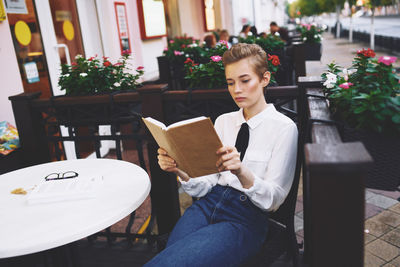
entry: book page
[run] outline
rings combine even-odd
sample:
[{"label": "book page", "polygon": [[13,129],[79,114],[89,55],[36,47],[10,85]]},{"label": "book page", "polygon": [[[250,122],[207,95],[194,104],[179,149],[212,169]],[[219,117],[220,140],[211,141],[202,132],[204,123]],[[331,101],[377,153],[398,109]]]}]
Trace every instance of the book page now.
[{"label": "book page", "polygon": [[171,128],[177,127],[179,126],[188,124],[193,123],[198,121],[208,119],[204,116],[202,116],[194,118],[181,121],[174,123],[170,125],[166,128],[167,130]]},{"label": "book page", "polygon": [[143,118],[143,119],[148,121],[158,126],[162,129],[165,130],[167,128],[166,125],[161,122],[150,117],[145,117],[147,118]]}]

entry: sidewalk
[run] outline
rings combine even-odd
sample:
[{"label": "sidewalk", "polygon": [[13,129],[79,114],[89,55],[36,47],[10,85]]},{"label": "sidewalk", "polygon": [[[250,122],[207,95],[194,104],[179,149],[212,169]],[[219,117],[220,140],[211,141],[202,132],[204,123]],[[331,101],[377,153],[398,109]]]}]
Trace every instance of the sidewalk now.
[{"label": "sidewalk", "polygon": [[[366,189],[365,222],[365,267],[385,266],[390,267],[400,266],[400,191],[386,191],[371,189]],[[357,51],[363,48],[368,48],[368,44],[358,43],[349,43],[347,39],[336,39],[329,33],[325,33],[322,45],[323,49],[321,61],[312,61],[306,62],[306,70],[307,76],[320,76],[322,72],[326,70],[326,65],[330,63],[334,60],[338,64],[345,67],[349,67]],[[299,196],[296,208],[296,218],[295,222],[296,232],[300,242],[303,238],[303,217],[302,192],[299,190]],[[400,57],[398,55],[384,51],[376,49],[377,57],[386,55]],[[400,67],[400,58],[395,64],[396,69]]]},{"label": "sidewalk", "polygon": [[[333,37],[333,35],[329,33],[324,33],[322,43],[322,56],[320,61],[306,61],[306,72],[307,76],[320,76],[323,72],[327,70],[327,65],[334,61],[339,65],[347,68],[351,66],[353,58],[354,58],[358,50],[363,48],[367,49],[370,45],[367,43],[363,43],[357,42],[349,43],[348,39],[342,38],[337,39]],[[400,56],[398,53],[386,51],[381,49],[378,46],[375,50],[376,54],[376,57],[385,56],[395,56],[399,58],[394,65],[395,68],[400,68]]]}]

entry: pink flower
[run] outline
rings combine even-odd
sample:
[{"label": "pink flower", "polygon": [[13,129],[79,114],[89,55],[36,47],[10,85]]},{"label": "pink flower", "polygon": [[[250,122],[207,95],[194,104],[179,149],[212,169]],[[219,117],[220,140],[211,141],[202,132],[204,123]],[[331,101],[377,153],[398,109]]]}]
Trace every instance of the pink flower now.
[{"label": "pink flower", "polygon": [[169,43],[172,43],[170,44],[174,43],[174,40],[170,40]]},{"label": "pink flower", "polygon": [[210,57],[212,61],[217,62],[221,61],[222,59],[222,57],[217,55],[216,56],[212,56]]},{"label": "pink flower", "polygon": [[378,63],[382,63],[388,66],[389,66],[397,60],[397,58],[395,57],[385,56],[381,56],[380,58],[379,56]]},{"label": "pink flower", "polygon": [[341,87],[343,89],[349,89],[349,87],[353,85],[353,83],[347,82],[343,83],[338,86]]},{"label": "pink flower", "polygon": [[122,51],[122,55],[130,55],[131,51],[128,49]]},{"label": "pink flower", "polygon": [[184,53],[180,51],[176,51],[175,49],[174,54],[176,56],[183,55]]},{"label": "pink flower", "polygon": [[228,46],[228,42],[224,40],[221,40],[217,43],[220,43],[226,46],[226,48],[230,48]]},{"label": "pink flower", "polygon": [[165,46],[164,51],[168,51],[168,48],[166,47]]}]

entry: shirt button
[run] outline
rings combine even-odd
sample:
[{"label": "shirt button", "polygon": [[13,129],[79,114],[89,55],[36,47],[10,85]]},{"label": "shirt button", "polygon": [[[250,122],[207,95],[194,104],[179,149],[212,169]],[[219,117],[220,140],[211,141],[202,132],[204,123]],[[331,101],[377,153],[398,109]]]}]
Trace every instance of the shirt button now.
[{"label": "shirt button", "polygon": [[247,200],[247,196],[243,194],[240,195],[240,200],[242,201],[246,201]]}]

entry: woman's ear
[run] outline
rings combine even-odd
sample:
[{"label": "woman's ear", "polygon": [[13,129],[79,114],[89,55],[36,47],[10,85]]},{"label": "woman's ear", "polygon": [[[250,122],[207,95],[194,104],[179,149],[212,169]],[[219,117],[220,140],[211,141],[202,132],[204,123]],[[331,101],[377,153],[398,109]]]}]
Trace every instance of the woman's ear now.
[{"label": "woman's ear", "polygon": [[264,87],[265,87],[269,84],[271,76],[271,73],[268,71],[266,71],[263,75],[263,80],[262,78],[263,86]]}]

